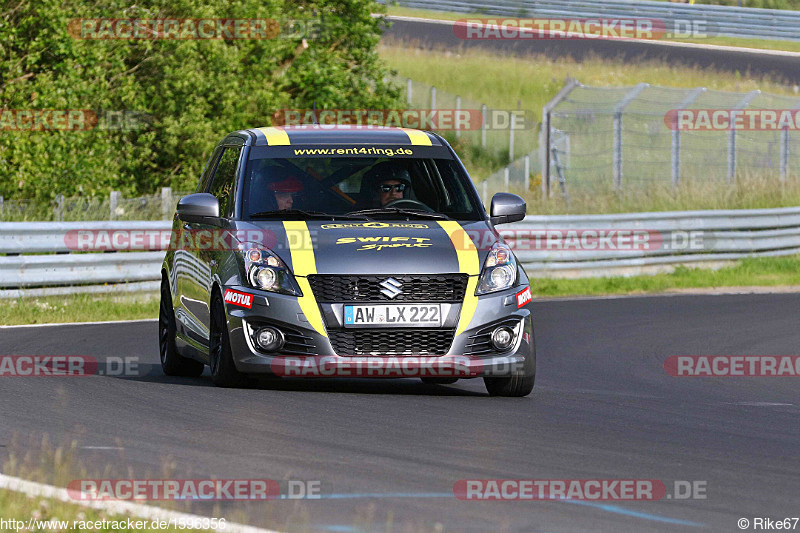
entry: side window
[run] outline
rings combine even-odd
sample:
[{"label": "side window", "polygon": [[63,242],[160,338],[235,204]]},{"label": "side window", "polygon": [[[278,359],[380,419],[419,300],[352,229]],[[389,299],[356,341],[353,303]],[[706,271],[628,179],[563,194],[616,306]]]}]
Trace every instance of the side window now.
[{"label": "side window", "polygon": [[235,181],[241,149],[236,147],[226,147],[217,166],[210,192],[218,199],[220,206],[220,216],[225,217],[229,217],[233,211]]},{"label": "side window", "polygon": [[203,192],[207,191],[216,166],[223,149],[222,147],[217,147],[213,152],[201,176],[197,190],[194,192]]}]

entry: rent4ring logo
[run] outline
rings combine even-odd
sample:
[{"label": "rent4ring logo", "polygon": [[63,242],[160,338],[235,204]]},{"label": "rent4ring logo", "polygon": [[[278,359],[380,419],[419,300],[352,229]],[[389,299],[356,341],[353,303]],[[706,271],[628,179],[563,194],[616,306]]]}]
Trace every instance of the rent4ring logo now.
[{"label": "rent4ring logo", "polygon": [[697,481],[675,480],[669,493],[665,482],[657,479],[464,479],[456,482],[453,487],[454,496],[461,500],[479,501],[518,500],[532,500],[629,501],[652,501],[666,499],[684,500],[693,499],[706,499],[706,481]]}]

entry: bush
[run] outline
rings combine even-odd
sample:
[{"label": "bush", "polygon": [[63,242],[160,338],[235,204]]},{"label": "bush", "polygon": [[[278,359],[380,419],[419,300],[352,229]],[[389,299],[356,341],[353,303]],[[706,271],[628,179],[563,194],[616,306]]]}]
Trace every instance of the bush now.
[{"label": "bush", "polygon": [[[97,195],[118,189],[127,195],[148,194],[165,185],[181,190],[193,189],[214,144],[231,130],[270,125],[273,111],[283,108],[310,108],[314,100],[319,108],[396,108],[399,92],[384,80],[389,73],[376,54],[382,19],[370,16],[381,7],[369,0],[224,0],[210,4],[197,0],[101,0],[89,3],[78,0],[19,0],[0,8],[0,121],[9,119],[1,110],[96,110],[101,124],[89,131],[3,131],[0,135],[0,197],[50,199],[59,193]],[[265,40],[103,40],[72,38],[67,30],[72,19],[223,18],[276,19],[285,30],[287,20],[322,20],[318,36],[297,31]],[[111,110],[145,114],[137,118],[146,126],[128,131],[104,129],[103,111]]]}]

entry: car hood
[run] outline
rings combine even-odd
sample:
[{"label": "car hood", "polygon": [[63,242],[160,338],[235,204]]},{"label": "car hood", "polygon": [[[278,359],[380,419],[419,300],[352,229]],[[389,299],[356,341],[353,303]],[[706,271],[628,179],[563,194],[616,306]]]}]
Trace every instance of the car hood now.
[{"label": "car hood", "polygon": [[276,252],[296,274],[316,273],[323,274],[426,274],[467,272],[474,275],[478,273],[492,244],[500,239],[497,234],[485,221],[463,223],[432,220],[362,222],[358,221],[314,221],[305,222],[257,221],[236,223],[240,240],[258,242]]}]

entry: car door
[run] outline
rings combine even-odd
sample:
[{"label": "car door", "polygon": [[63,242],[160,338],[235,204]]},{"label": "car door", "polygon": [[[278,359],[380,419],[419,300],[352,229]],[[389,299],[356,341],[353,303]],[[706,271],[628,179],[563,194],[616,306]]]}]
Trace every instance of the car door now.
[{"label": "car door", "polygon": [[[176,215],[173,225],[173,230],[175,249],[171,273],[175,299],[174,303],[177,329],[177,335],[184,340],[191,339],[195,341],[202,340],[202,329],[197,322],[192,311],[196,307],[193,302],[198,296],[195,287],[194,275],[196,262],[193,253],[194,241],[192,224],[182,220]],[[202,174],[195,192],[207,192],[223,151],[224,147],[218,146],[212,154]]]},{"label": "car door", "polygon": [[[194,320],[195,333],[203,344],[207,344],[209,338],[210,320],[210,304],[213,273],[216,267],[213,261],[219,256],[219,252],[202,245],[198,246],[197,243],[211,243],[216,240],[209,236],[224,229],[218,226],[194,222],[190,226],[193,234],[197,236],[204,235],[203,239],[195,239],[196,243],[192,250],[193,264],[193,275],[189,278],[191,285],[187,291],[193,295],[187,299],[187,305]],[[235,198],[235,187],[238,175],[239,162],[242,150],[240,146],[225,146],[207,191],[216,197],[220,205],[220,218],[230,219],[233,213]]]}]

